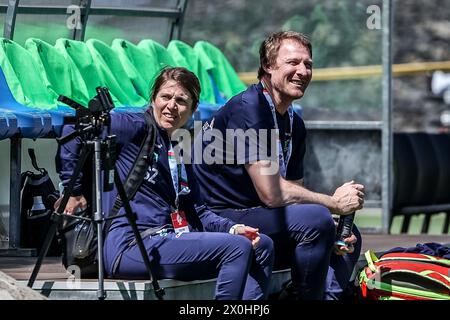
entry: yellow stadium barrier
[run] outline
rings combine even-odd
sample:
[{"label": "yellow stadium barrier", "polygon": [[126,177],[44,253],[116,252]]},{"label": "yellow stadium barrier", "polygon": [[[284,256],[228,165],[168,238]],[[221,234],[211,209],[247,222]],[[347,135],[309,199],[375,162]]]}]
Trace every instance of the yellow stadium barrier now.
[{"label": "yellow stadium barrier", "polygon": [[[365,78],[381,76],[382,72],[382,65],[371,65],[369,66],[348,67],[328,68],[322,68],[314,69],[313,76],[313,81],[321,81],[344,80]],[[450,61],[441,61],[437,62],[422,62],[399,64],[393,64],[393,72],[394,76],[403,76],[430,72],[439,70],[450,71]],[[243,83],[250,84],[257,82],[257,76],[256,72],[243,72],[238,74]]]}]

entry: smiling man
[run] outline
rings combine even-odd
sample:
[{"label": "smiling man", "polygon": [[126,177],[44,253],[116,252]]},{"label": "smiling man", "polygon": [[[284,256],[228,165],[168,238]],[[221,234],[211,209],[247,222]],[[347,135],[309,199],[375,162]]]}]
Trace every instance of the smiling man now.
[{"label": "smiling man", "polygon": [[[335,237],[335,226],[331,213],[347,215],[363,207],[364,187],[352,181],[339,186],[332,196],[311,191],[303,186],[303,163],[306,133],[304,122],[293,110],[292,104],[294,100],[302,98],[312,78],[312,49],[309,40],[301,33],[286,31],[273,34],[261,43],[260,54],[259,83],[234,97],[213,115],[214,130],[219,130],[224,137],[229,130],[254,133],[254,139],[237,139],[226,142],[226,158],[234,161],[209,165],[204,162],[195,164],[194,170],[202,190],[202,195],[209,209],[236,222],[254,226],[274,240],[275,248],[275,267],[280,268],[291,268],[293,286],[300,299],[338,299],[347,285],[360,251],[361,237],[355,226],[352,237],[346,238],[347,246],[333,248]],[[199,143],[205,151],[211,142],[203,140]],[[244,142],[244,152],[236,147],[235,141]],[[270,139],[275,130],[279,139]],[[229,149],[235,152],[230,158]],[[254,142],[259,146],[254,149]],[[201,134],[195,139],[201,139]]]}]

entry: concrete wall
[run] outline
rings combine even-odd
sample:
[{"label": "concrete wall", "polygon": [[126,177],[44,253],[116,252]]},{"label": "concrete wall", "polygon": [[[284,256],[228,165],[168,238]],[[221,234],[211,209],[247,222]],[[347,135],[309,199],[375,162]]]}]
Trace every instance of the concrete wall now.
[{"label": "concrete wall", "polygon": [[373,129],[323,129],[309,128],[307,138],[307,149],[305,157],[305,185],[312,190],[332,195],[335,189],[344,183],[353,179],[356,181],[365,185],[366,203],[373,206],[380,206],[381,196],[381,130]]}]

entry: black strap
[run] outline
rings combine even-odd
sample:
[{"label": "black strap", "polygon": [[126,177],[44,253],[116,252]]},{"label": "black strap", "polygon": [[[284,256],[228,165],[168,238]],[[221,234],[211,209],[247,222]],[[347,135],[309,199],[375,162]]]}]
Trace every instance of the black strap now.
[{"label": "black strap", "polygon": [[[151,112],[148,111],[144,113],[147,126],[146,135],[141,144],[139,153],[133,164],[132,168],[129,173],[124,183],[124,187],[128,200],[132,199],[143,182],[146,172],[151,163],[152,163],[153,157],[152,157],[157,134],[157,130],[153,116]],[[123,204],[122,200],[118,194],[113,207],[109,215],[109,218],[116,216]],[[112,222],[112,219],[108,219],[105,224],[104,233],[108,232]]]},{"label": "black strap", "polygon": [[[40,168],[37,163],[35,152],[33,148],[29,148],[28,151],[32,166],[34,167],[34,169],[40,172],[41,176],[45,176],[48,172],[44,168]],[[36,174],[31,171],[27,170],[26,172],[22,172],[21,175],[21,190],[23,189],[27,178],[36,176]]]},{"label": "black strap", "polygon": [[42,173],[41,174],[45,175],[47,173],[45,169],[44,168],[40,168],[37,164],[37,162],[35,152],[33,148],[28,148],[28,153],[31,160],[31,163],[35,170],[36,170]]},{"label": "black strap", "polygon": [[33,173],[30,171],[25,171],[27,172],[22,172],[21,175],[21,191],[24,187],[25,183],[27,177],[32,175]]}]

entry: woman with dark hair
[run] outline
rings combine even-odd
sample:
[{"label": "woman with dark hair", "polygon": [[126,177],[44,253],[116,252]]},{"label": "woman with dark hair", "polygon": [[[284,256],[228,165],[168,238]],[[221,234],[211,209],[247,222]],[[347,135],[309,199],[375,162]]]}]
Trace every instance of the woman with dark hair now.
[{"label": "woman with dark hair", "polygon": [[[157,277],[161,279],[173,279],[188,281],[213,278],[217,277],[215,299],[266,299],[273,262],[273,244],[270,238],[259,233],[257,229],[244,225],[237,225],[229,219],[219,217],[207,209],[199,200],[198,188],[191,167],[175,159],[171,136],[189,120],[197,106],[201,89],[197,77],[185,68],[167,68],[162,71],[155,81],[151,97],[151,103],[147,111],[153,116],[157,126],[157,135],[152,164],[149,168],[144,181],[129,204],[137,216],[136,223],[143,237],[143,241]],[[114,278],[146,278],[147,272],[133,235],[132,230],[125,217],[114,219],[105,240],[104,250],[105,270],[108,276]],[[121,180],[124,181],[138,154],[143,137],[148,129],[142,113],[113,113],[111,117],[111,133],[117,136],[117,159],[116,164]],[[60,177],[65,186],[68,182],[78,157],[80,145],[77,139],[61,147],[60,151],[61,165]],[[66,212],[70,214],[78,208],[86,208],[86,201],[83,196],[81,183],[78,183],[66,207]],[[117,194],[116,190],[104,194],[105,212],[111,207]],[[66,133],[74,128],[64,128]]]}]

